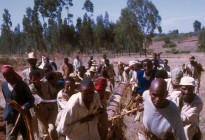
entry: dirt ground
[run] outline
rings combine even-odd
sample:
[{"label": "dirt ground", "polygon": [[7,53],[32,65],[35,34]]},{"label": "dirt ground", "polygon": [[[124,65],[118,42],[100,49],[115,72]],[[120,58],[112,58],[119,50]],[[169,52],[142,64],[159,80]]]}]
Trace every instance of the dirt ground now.
[{"label": "dirt ground", "polygon": [[[177,67],[181,67],[183,63],[188,63],[188,58],[193,55],[197,58],[195,59],[202,64],[203,68],[205,68],[205,62],[204,60],[205,54],[201,53],[198,53],[194,52],[196,49],[193,48],[193,46],[196,46],[196,41],[191,41],[188,46],[193,52],[189,54],[175,54],[177,55],[171,54],[167,54],[165,53],[166,49],[158,47],[162,44],[160,43],[156,43],[151,47],[155,50],[162,53],[161,56],[162,59],[168,59],[168,60],[172,70],[173,69]],[[133,140],[137,140],[137,130],[138,124],[133,122],[134,116],[130,115],[132,116],[125,116],[123,119],[124,126],[122,127],[124,138],[121,139]],[[116,66],[119,61],[123,62],[127,64],[131,60],[142,60],[146,58],[144,56],[140,57],[139,55],[133,55],[129,57],[126,55],[122,57],[114,58],[112,54],[109,54],[108,57],[115,68],[116,69]],[[0,140],[4,140],[5,138],[5,122],[2,122],[2,116],[3,110],[4,109],[0,108]],[[203,140],[205,140],[205,108],[203,108],[203,109],[200,116],[200,126],[203,136]],[[205,97],[205,71],[203,74],[202,72],[201,83],[200,92],[200,96],[204,103]],[[63,57],[57,57],[56,60],[59,67],[59,69],[62,65]],[[1,92],[0,94],[0,106],[2,107],[6,106]],[[183,43],[178,41],[178,45],[181,45],[178,50],[182,50],[184,49],[186,45],[181,44]],[[99,55],[93,55],[95,60],[98,62],[100,61],[101,55],[97,54]],[[83,57],[83,62],[87,67],[87,63],[88,57]],[[116,91],[119,92],[122,87],[118,85],[116,85]],[[22,69],[18,69],[18,73],[20,74],[21,72],[25,67],[26,66],[22,67],[20,68]],[[147,58],[152,58],[152,55],[148,55]],[[0,80],[3,80],[1,73],[0,75]],[[129,88],[127,91],[128,95],[130,93]],[[72,62],[72,60],[70,57],[70,62]],[[116,75],[117,73],[117,69],[116,71],[115,69]],[[186,40],[185,44],[188,42]],[[14,68],[18,68],[17,66]]]}]

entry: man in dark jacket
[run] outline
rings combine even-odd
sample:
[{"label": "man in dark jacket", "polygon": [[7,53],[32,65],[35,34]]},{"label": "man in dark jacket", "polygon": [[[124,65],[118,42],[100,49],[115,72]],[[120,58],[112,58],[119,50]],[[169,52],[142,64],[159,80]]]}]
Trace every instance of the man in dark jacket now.
[{"label": "man in dark jacket", "polygon": [[[25,112],[29,113],[29,110],[32,106],[34,102],[34,99],[28,86],[22,79],[14,70],[12,66],[7,65],[3,65],[2,69],[2,73],[6,81],[5,80],[2,84],[2,90],[6,103],[5,110],[3,118],[6,122],[7,120],[6,129],[6,133],[7,137],[13,128],[17,119],[19,113],[8,104],[10,100],[15,100],[22,108]],[[14,131],[10,136],[8,139],[11,140],[16,140],[18,135],[19,130],[23,138],[23,140],[27,140],[27,136],[25,124],[22,117],[21,117],[18,122],[16,127]]]}]

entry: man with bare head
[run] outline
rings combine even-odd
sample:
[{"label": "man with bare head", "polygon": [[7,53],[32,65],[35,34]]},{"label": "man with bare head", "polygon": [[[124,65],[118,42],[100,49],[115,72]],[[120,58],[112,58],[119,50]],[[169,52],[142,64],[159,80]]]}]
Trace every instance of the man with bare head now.
[{"label": "man with bare head", "polygon": [[63,111],[60,122],[57,128],[57,131],[62,134],[66,135],[66,140],[88,140],[86,139],[93,140],[100,140],[100,138],[97,126],[98,120],[97,114],[101,105],[100,100],[100,98],[97,92],[95,92],[93,82],[88,78],[86,78],[81,82],[80,87],[80,92],[77,93],[71,96],[71,98],[69,99],[65,109]]},{"label": "man with bare head", "polygon": [[62,67],[63,74],[64,78],[68,78],[70,74],[74,71],[73,66],[73,65],[69,63],[69,59],[68,58],[64,58],[64,65]]},{"label": "man with bare head", "polygon": [[155,77],[156,73],[155,69],[154,71],[153,68],[152,61],[148,59],[144,59],[146,60],[143,60],[142,65],[143,70],[139,70],[137,74],[138,83],[139,91],[138,89],[138,94],[142,95],[142,93],[146,90],[148,90],[150,86],[152,81]]},{"label": "man with bare head", "polygon": [[181,119],[179,113],[178,109],[174,103],[166,99],[166,92],[167,86],[166,81],[160,78],[158,78],[152,81],[150,89],[144,92],[143,94],[144,106],[144,110],[143,123],[142,132],[139,132],[139,140],[146,140],[161,139],[166,140],[170,139],[181,140],[185,140],[185,136]]}]

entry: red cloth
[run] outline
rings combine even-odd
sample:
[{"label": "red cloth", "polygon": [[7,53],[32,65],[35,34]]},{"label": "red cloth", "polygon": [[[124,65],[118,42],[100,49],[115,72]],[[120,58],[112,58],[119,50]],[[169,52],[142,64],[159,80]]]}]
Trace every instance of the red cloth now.
[{"label": "red cloth", "polygon": [[2,68],[2,73],[9,72],[14,72],[14,70],[12,66],[8,65],[3,65]]},{"label": "red cloth", "polygon": [[97,82],[95,84],[95,90],[98,91],[105,90],[107,86],[107,82],[105,78],[101,77],[99,77]]},{"label": "red cloth", "polygon": [[2,73],[11,72],[13,72],[16,78],[16,79],[21,80],[22,80],[22,77],[14,71],[14,68],[10,65],[3,65],[2,68]]}]

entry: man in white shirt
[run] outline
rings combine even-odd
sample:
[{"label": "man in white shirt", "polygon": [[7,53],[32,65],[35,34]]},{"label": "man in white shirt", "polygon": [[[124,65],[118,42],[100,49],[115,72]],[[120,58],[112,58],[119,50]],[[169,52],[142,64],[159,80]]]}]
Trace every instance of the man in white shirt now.
[{"label": "man in white shirt", "polygon": [[199,127],[199,115],[202,110],[203,106],[203,103],[200,97],[194,93],[195,85],[195,80],[191,77],[183,77],[180,82],[181,88],[182,96],[184,103],[184,104],[181,110],[181,117],[183,122],[185,134],[187,140],[199,140],[201,139],[201,135]]},{"label": "man in white shirt", "polygon": [[167,86],[166,81],[160,78],[158,78],[152,81],[150,89],[144,92],[143,94],[144,106],[144,110],[143,123],[142,132],[139,132],[139,140],[148,140],[161,139],[166,140],[170,139],[181,140],[185,140],[185,136],[182,123],[179,112],[175,104],[172,102],[166,99],[166,92]]},{"label": "man in white shirt", "polygon": [[98,121],[98,117],[97,114],[101,105],[99,95],[94,90],[94,85],[93,83],[90,79],[86,78],[81,82],[80,88],[80,92],[73,95],[72,95],[67,104],[62,114],[60,122],[57,128],[57,131],[62,134],[66,135],[66,140],[100,140],[100,138],[97,126]]},{"label": "man in white shirt", "polygon": [[37,58],[35,53],[34,52],[30,52],[29,54],[28,52],[28,59],[27,60],[30,66],[24,70],[23,69],[22,75],[23,81],[27,83],[28,84],[32,83],[30,82],[29,73],[34,70],[38,70],[40,73],[40,77],[43,78],[44,74],[43,70],[39,68],[38,68],[36,64],[37,64]]},{"label": "man in white shirt", "polygon": [[80,66],[82,66],[82,61],[80,60],[78,55],[77,55],[73,62],[74,68],[74,72],[78,73],[77,72]]}]

